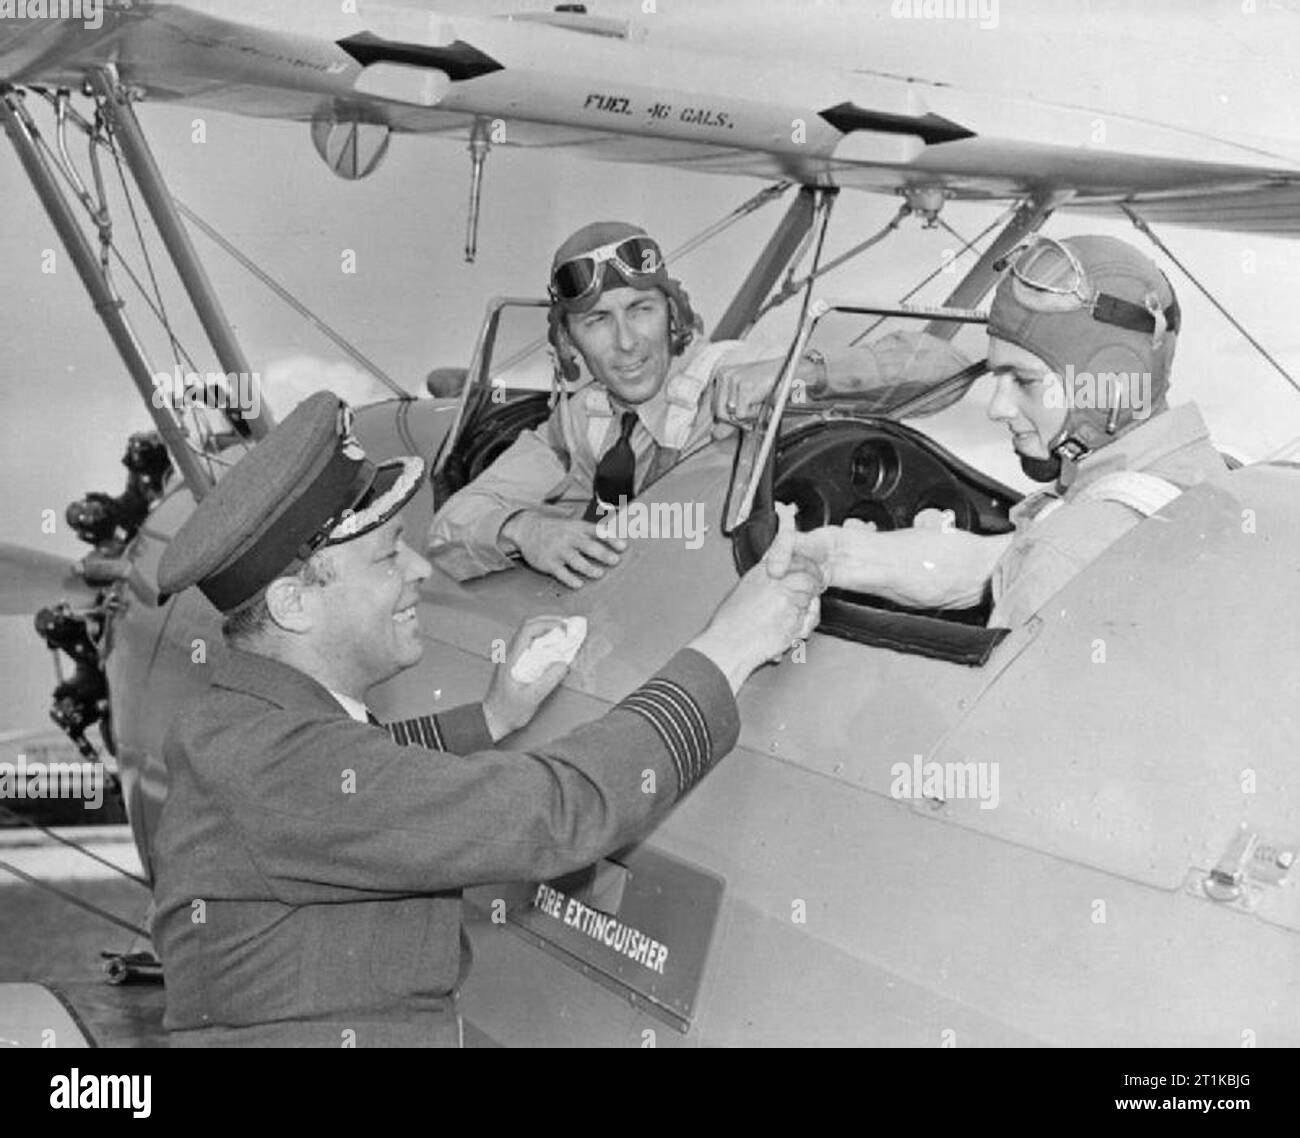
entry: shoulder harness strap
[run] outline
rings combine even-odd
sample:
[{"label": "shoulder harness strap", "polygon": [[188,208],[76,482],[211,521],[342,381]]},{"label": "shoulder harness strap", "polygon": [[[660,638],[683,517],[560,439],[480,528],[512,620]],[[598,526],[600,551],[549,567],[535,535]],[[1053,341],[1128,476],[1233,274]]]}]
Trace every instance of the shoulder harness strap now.
[{"label": "shoulder harness strap", "polygon": [[1102,476],[1084,486],[1070,500],[1074,502],[1095,501],[1114,501],[1129,507],[1144,517],[1149,517],[1169,504],[1183,492],[1181,488],[1161,477],[1140,471],[1118,471]]},{"label": "shoulder harness strap", "polygon": [[664,393],[669,406],[665,421],[665,432],[668,446],[677,449],[684,448],[697,413],[701,395],[709,383],[720,360],[741,342],[736,340],[725,340],[704,345],[694,353],[686,367],[670,376]]}]

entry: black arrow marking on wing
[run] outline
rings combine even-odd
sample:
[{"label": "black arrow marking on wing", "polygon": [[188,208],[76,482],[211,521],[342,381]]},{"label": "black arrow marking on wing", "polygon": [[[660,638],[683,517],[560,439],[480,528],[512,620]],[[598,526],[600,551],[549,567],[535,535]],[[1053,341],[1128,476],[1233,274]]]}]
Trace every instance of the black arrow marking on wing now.
[{"label": "black arrow marking on wing", "polygon": [[336,41],[338,46],[364,67],[377,62],[391,62],[425,67],[443,71],[454,82],[471,79],[505,68],[498,61],[466,42],[458,40],[446,47],[430,46],[386,40],[370,32],[364,32]]},{"label": "black arrow marking on wing", "polygon": [[875,111],[862,108],[851,102],[845,102],[818,113],[831,126],[845,134],[858,130],[916,135],[929,145],[975,137],[975,133],[959,124],[932,113],[914,116]]}]

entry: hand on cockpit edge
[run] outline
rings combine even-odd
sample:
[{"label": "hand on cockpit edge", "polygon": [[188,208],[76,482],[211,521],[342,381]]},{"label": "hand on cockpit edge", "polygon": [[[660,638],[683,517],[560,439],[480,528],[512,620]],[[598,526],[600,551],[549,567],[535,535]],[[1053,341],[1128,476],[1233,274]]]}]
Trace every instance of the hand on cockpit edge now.
[{"label": "hand on cockpit edge", "polygon": [[512,544],[527,563],[536,570],[549,574],[568,587],[578,589],[588,580],[600,579],[606,571],[618,565],[621,554],[627,551],[628,541],[616,536],[609,526],[580,519],[558,518],[531,511],[520,511],[510,517],[502,528],[502,537]]}]

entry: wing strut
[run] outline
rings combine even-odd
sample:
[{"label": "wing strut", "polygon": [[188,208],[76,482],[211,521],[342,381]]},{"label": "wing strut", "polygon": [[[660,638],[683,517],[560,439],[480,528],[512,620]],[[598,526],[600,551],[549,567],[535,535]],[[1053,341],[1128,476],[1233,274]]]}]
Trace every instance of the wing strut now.
[{"label": "wing strut", "polygon": [[[944,308],[974,308],[995,285],[998,277],[993,265],[1027,237],[1037,232],[1054,210],[1072,196],[1073,190],[1042,189],[1020,204],[1005,227],[943,302]],[[949,341],[961,327],[951,321],[933,321],[924,329],[927,333]]]},{"label": "wing strut", "polygon": [[[119,82],[110,68],[93,68],[87,78],[100,102],[114,136],[121,142],[123,153],[198,317],[224,371],[256,384],[257,378],[241,348],[179,216],[165,182],[155,162],[131,104],[131,94]],[[233,405],[225,412],[237,429],[257,440],[265,436],[273,425],[268,407],[258,398],[259,416],[244,419],[241,409]]]},{"label": "wing strut", "polygon": [[196,499],[201,498],[213,483],[167,407],[154,405],[153,370],[101,263],[92,250],[37,142],[40,134],[18,91],[9,87],[0,92],[0,119],[20,160],[95,308],[169,451]]},{"label": "wing strut", "polygon": [[742,338],[753,326],[765,310],[763,305],[782,271],[789,265],[813,228],[818,191],[806,186],[801,188],[710,336],[713,341]]}]

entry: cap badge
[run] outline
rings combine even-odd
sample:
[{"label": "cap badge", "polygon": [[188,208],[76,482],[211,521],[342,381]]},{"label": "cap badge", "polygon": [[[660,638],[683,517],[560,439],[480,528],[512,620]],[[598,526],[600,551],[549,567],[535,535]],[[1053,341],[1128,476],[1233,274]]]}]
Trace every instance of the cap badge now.
[{"label": "cap badge", "polygon": [[337,430],[340,437],[340,451],[347,457],[355,461],[363,461],[367,456],[353,433],[353,409],[348,405],[342,402],[339,408]]}]

